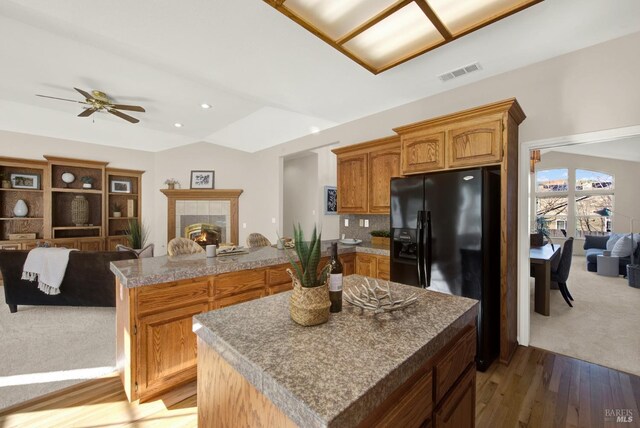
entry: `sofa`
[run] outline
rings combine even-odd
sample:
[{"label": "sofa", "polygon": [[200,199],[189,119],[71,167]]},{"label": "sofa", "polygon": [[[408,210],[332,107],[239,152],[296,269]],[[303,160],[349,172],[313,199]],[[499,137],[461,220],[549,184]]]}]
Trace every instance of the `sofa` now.
[{"label": "sofa", "polygon": [[[595,236],[587,235],[585,238],[584,249],[587,262],[587,270],[591,272],[597,272],[597,256],[602,255],[605,250],[607,250],[607,243],[610,239],[614,239],[620,235],[602,236]],[[619,258],[619,275],[627,276],[627,271],[626,266],[631,263],[631,256],[627,257],[623,257]],[[640,241],[636,237],[639,235],[634,235],[634,240],[635,250],[634,254],[636,263],[640,262]]]},{"label": "sofa", "polygon": [[115,307],[115,278],[110,269],[110,263],[114,261],[136,259],[135,255],[129,252],[108,252],[74,251],[70,253],[66,272],[58,295],[48,295],[39,290],[36,282],[32,282],[21,279],[23,267],[29,251],[13,250],[0,250],[0,269],[4,283],[5,300],[12,313],[17,312],[17,305],[89,306],[100,307]]}]

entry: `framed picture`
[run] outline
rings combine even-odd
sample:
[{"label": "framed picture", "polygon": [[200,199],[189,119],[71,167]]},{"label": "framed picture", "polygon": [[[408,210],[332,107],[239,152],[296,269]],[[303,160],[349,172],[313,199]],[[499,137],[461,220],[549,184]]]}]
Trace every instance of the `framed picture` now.
[{"label": "framed picture", "polygon": [[131,181],[127,180],[112,180],[111,183],[111,190],[110,188],[111,193],[131,193]]},{"label": "framed picture", "polygon": [[214,189],[215,171],[191,171],[190,189]]},{"label": "framed picture", "polygon": [[11,173],[10,178],[12,188],[21,189],[29,189],[40,190],[40,176],[36,174],[16,173]]},{"label": "framed picture", "polygon": [[337,188],[334,186],[324,186],[324,215],[337,215]]}]

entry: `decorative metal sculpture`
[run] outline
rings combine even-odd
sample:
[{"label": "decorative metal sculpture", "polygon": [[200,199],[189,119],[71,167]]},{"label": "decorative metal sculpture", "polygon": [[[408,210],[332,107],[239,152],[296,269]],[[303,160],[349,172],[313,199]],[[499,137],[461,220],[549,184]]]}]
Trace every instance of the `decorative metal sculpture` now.
[{"label": "decorative metal sculpture", "polygon": [[376,314],[405,308],[416,302],[417,298],[415,293],[403,299],[394,300],[388,282],[381,286],[377,280],[371,280],[375,284],[372,286],[368,278],[365,278],[366,286],[363,284],[356,284],[355,287],[346,290],[344,296],[345,300],[353,305],[366,310],[372,310]]}]

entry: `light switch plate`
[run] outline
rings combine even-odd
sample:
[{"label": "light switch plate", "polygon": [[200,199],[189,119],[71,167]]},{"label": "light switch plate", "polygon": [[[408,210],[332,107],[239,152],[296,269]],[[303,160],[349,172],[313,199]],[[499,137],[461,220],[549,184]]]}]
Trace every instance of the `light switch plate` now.
[{"label": "light switch plate", "polygon": [[369,221],[370,220],[366,219],[364,221],[364,227],[367,228],[369,227]]},{"label": "light switch plate", "polygon": [[362,227],[363,227],[364,223],[364,221],[365,220],[361,219],[359,221],[359,226]]},{"label": "light switch plate", "polygon": [[246,229],[247,225],[246,223],[242,223],[243,230],[244,229]]},{"label": "light switch plate", "polygon": [[346,218],[344,220],[344,225],[345,227],[349,227],[349,220],[350,219]]}]

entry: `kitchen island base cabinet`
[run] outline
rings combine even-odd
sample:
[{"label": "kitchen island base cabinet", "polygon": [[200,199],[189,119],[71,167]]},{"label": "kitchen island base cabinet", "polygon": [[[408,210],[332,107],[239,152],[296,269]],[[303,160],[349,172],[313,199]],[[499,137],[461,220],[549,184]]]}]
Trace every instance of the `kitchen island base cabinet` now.
[{"label": "kitchen island base cabinet", "polygon": [[[475,325],[469,325],[404,383],[388,396],[384,401],[359,423],[357,427],[396,427],[473,428],[475,424],[475,352],[470,355],[460,351],[468,348],[470,336],[475,338]],[[298,426],[266,396],[259,391],[241,374],[204,341],[198,337],[198,378],[197,391],[198,427],[294,427]],[[442,400],[438,400],[434,392],[434,385],[439,382],[438,367],[450,367],[445,376],[448,380],[455,379],[453,383],[444,382],[449,387],[443,394]]]}]

